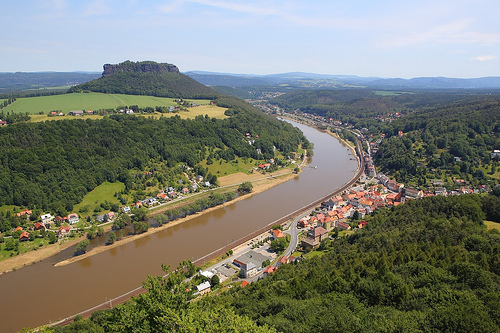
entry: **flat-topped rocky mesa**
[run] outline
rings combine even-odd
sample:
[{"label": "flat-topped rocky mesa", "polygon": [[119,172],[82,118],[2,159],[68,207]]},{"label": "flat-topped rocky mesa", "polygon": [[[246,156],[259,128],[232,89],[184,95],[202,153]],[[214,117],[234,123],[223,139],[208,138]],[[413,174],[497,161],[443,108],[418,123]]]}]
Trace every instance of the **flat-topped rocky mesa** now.
[{"label": "flat-topped rocky mesa", "polygon": [[164,63],[157,63],[152,61],[134,62],[128,61],[118,64],[105,64],[103,67],[104,70],[102,74],[103,77],[119,72],[139,72],[148,73],[152,72],[159,73],[165,72],[176,73],[180,73],[178,67],[172,64]]}]

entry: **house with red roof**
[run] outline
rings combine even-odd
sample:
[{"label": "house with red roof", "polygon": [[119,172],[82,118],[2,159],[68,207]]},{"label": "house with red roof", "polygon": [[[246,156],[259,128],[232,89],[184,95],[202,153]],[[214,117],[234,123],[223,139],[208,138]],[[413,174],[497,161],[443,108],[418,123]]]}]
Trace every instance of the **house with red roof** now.
[{"label": "house with red roof", "polygon": [[358,226],[359,229],[360,227],[360,229],[366,226],[367,224],[367,222],[363,220],[361,221],[360,222]]},{"label": "house with red roof", "polygon": [[18,217],[25,216],[27,220],[32,213],[32,211],[25,208],[24,211],[22,211],[16,214]]},{"label": "house with red roof", "polygon": [[243,288],[250,284],[250,283],[245,280],[242,282],[242,288]]},{"label": "house with red roof", "polygon": [[38,230],[45,229],[45,228],[44,224],[40,223],[41,222],[36,222],[34,225],[34,230]]},{"label": "house with red roof", "polygon": [[66,236],[69,235],[70,231],[70,228],[67,226],[61,226],[60,228],[59,226],[58,233],[59,237],[61,238]]},{"label": "house with red roof", "polygon": [[320,244],[320,242],[328,237],[328,231],[324,228],[320,226],[311,230],[307,233],[307,237],[302,240],[302,245],[304,248],[308,248],[312,249],[318,247]]},{"label": "house with red roof", "polygon": [[274,229],[276,230],[272,230],[272,236],[274,239],[283,238],[285,237],[284,233],[279,229]]},{"label": "house with red roof", "polygon": [[15,232],[19,231],[23,231],[23,228],[19,226],[15,228],[14,231]]},{"label": "house with red roof", "polygon": [[264,276],[270,275],[271,274],[275,272],[278,268],[274,266],[268,266],[263,272]]},{"label": "house with red roof", "polygon": [[60,224],[59,225],[63,223],[67,220],[67,217],[56,216],[55,221],[56,219],[56,223]]},{"label": "house with red roof", "polygon": [[344,222],[338,222],[336,226],[338,229],[343,230],[350,230],[351,228],[348,223]]},{"label": "house with red roof", "polygon": [[19,237],[19,241],[25,241],[29,240],[29,233],[27,231],[23,231],[20,235]]}]

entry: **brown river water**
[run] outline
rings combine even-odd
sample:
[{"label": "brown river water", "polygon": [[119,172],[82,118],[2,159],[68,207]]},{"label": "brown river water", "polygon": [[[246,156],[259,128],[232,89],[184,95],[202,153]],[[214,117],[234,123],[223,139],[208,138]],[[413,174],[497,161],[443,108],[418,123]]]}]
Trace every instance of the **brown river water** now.
[{"label": "brown river water", "polygon": [[310,142],[314,143],[314,155],[308,165],[318,168],[305,167],[300,175],[289,181],[264,192],[198,217],[186,222],[63,267],[52,267],[55,263],[72,256],[74,248],[70,248],[50,258],[36,264],[0,276],[0,332],[16,332],[25,327],[33,327],[54,322],[92,307],[139,287],[148,275],[162,275],[161,263],[175,267],[182,260],[199,258],[261,228],[286,215],[332,192],[349,181],[356,171],[357,162],[350,150],[333,137],[304,125],[292,123],[302,130]]}]

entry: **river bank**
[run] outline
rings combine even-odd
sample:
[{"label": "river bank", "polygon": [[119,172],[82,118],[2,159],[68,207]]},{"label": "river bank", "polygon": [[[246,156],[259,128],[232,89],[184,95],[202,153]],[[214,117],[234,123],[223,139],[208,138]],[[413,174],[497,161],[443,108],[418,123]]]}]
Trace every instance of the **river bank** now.
[{"label": "river bank", "polygon": [[[259,173],[255,173],[251,175],[247,175],[243,173],[237,173],[222,177],[219,180],[222,187],[227,187],[236,186],[242,182],[249,181],[253,183],[253,189],[251,193],[237,198],[220,206],[210,208],[204,211],[171,222],[156,228],[150,228],[147,232],[137,235],[133,235],[127,236],[111,245],[103,245],[95,247],[84,254],[61,261],[53,265],[56,267],[63,266],[98,254],[112,249],[135,240],[175,226],[197,217],[201,215],[237,202],[248,197],[265,191],[291,179],[296,176],[288,170],[283,169],[268,175],[263,175]],[[17,270],[26,266],[33,265],[54,255],[80,242],[85,237],[78,237],[73,239],[68,239],[61,243],[55,244],[6,259],[0,262],[0,275]],[[154,211],[156,215],[172,207],[167,205]],[[111,228],[110,223],[104,230],[108,232]]]}]

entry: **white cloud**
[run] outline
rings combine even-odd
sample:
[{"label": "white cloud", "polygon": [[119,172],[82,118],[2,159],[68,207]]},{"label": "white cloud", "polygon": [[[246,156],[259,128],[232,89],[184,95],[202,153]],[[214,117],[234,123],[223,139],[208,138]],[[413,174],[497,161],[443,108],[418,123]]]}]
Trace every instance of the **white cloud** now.
[{"label": "white cloud", "polygon": [[480,55],[482,56],[478,56],[471,58],[471,60],[480,61],[482,62],[487,61],[492,61],[498,59],[498,57],[493,55]]}]

